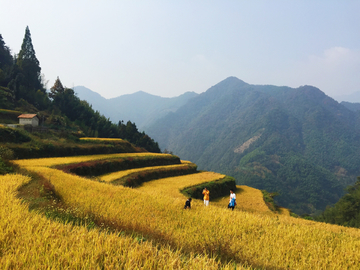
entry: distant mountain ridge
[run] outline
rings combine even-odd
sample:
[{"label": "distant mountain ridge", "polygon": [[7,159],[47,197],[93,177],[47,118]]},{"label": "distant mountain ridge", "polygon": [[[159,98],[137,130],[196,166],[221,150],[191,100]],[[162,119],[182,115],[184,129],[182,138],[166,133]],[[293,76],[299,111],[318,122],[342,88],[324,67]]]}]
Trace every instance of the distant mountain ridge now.
[{"label": "distant mountain ridge", "polygon": [[347,102],[356,103],[360,103],[360,91],[355,92],[350,94],[334,96],[334,99],[338,101],[339,102]]},{"label": "distant mountain ridge", "polygon": [[360,111],[360,103],[354,103],[350,102],[342,101],[341,104],[350,110],[356,112],[356,111]]},{"label": "distant mountain ridge", "polygon": [[281,195],[276,199],[281,205],[292,209],[298,213],[314,213],[324,210],[326,205],[335,203],[342,196],[344,187],[354,182],[360,173],[360,121],[358,115],[326,95],[317,88],[310,86],[295,88],[266,85],[250,85],[234,77],[229,77],[201,94],[191,99],[176,111],[170,113],[145,130],[163,149],[167,149],[182,158],[196,163],[201,169],[219,172],[235,177],[238,184],[244,184],[271,192],[278,191]]},{"label": "distant mountain ridge", "polygon": [[170,98],[166,98],[149,94],[145,92],[141,91],[132,94],[128,94],[109,99],[104,98],[99,94],[83,86],[77,86],[73,88],[81,100],[85,100],[92,105],[93,109],[98,111],[105,116],[109,118],[112,122],[117,123],[121,121],[127,122],[128,121],[135,123],[138,128],[142,130],[147,126],[151,125],[155,121],[170,112],[174,112],[183,105],[190,99],[197,96],[198,94],[194,92],[187,92],[177,97]]}]

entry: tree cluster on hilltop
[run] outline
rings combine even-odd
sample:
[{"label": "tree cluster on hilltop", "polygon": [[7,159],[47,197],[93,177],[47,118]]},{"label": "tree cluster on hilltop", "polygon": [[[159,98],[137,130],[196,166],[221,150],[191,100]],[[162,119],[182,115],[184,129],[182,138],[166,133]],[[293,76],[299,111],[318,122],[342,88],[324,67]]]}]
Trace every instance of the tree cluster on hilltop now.
[{"label": "tree cluster on hilltop", "polygon": [[77,97],[72,89],[64,87],[58,77],[49,93],[46,91],[44,77],[41,73],[40,63],[36,56],[32,42],[29,28],[26,27],[25,34],[20,52],[16,55],[12,56],[11,51],[5,43],[0,33],[0,108],[16,110],[26,113],[37,113],[42,124],[57,129],[77,128],[81,129],[83,135],[97,137],[120,138],[125,139],[134,144],[152,152],[160,152],[159,145],[144,132],[139,132],[135,124],[129,121],[125,124],[122,120],[115,124],[97,111],[93,110],[91,105]]}]

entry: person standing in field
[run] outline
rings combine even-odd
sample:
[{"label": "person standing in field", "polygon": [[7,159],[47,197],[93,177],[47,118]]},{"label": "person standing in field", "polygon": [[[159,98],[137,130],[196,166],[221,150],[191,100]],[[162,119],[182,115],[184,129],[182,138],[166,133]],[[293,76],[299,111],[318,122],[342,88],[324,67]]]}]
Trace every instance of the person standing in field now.
[{"label": "person standing in field", "polygon": [[232,208],[230,209],[234,210],[236,203],[236,195],[233,189],[231,189],[230,192],[230,198],[228,206],[228,208]]},{"label": "person standing in field", "polygon": [[204,195],[203,200],[204,198],[204,205],[207,206],[209,205],[209,195],[210,191],[205,187],[203,190],[202,194]]}]

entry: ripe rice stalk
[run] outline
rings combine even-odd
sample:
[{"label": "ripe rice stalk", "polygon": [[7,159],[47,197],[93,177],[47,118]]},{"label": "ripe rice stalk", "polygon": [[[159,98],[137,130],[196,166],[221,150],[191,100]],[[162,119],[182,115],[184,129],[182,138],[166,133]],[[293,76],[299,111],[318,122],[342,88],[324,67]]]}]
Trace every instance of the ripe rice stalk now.
[{"label": "ripe rice stalk", "polygon": [[166,154],[153,153],[144,152],[140,153],[128,153],[108,154],[92,155],[68,157],[47,158],[31,159],[15,160],[12,162],[22,167],[32,166],[51,167],[59,165],[70,164],[90,161],[99,160],[106,160],[120,158],[125,158],[148,157],[165,157],[167,156],[170,157],[174,155]]},{"label": "ripe rice stalk", "polygon": [[[217,259],[204,255],[200,255],[192,253],[187,255],[178,250],[173,250],[166,246],[159,247],[154,245],[149,241],[139,243],[134,238],[111,233],[105,234],[95,229],[90,231],[83,227],[65,225],[51,221],[33,212],[28,212],[27,206],[15,197],[16,191],[20,186],[29,182],[31,178],[21,175],[14,174],[10,175],[0,176],[0,217],[0,264],[3,269],[109,269],[228,269],[234,268],[234,263],[222,264]],[[249,269],[251,268],[236,264],[237,269]]]},{"label": "ripe rice stalk", "polygon": [[77,176],[67,174],[55,169],[43,167],[28,167],[29,170],[39,173],[48,178],[67,204],[79,208],[82,212],[94,214],[98,220],[112,223],[121,228],[139,233],[159,244],[168,244],[174,249],[187,254],[201,254],[212,258],[216,257],[224,261],[235,261],[242,264],[262,268],[319,269],[358,269],[360,260],[360,230],[295,218],[288,216],[260,212],[236,211],[230,211],[225,207],[217,206],[210,202],[210,207],[205,207],[201,201],[194,200],[191,211],[183,210],[184,198],[179,192],[180,188],[196,181],[195,177],[200,174],[176,177],[149,182],[137,189],[133,189],[91,181]]},{"label": "ripe rice stalk", "polygon": [[[236,195],[236,199],[237,205],[234,210],[240,210],[238,209],[249,211],[258,212],[271,213],[271,211],[265,203],[264,201],[262,192],[260,190],[243,185],[239,185],[238,187],[237,185]],[[226,197],[215,199],[215,203],[218,205],[226,206],[229,202],[229,196],[226,196]]]}]

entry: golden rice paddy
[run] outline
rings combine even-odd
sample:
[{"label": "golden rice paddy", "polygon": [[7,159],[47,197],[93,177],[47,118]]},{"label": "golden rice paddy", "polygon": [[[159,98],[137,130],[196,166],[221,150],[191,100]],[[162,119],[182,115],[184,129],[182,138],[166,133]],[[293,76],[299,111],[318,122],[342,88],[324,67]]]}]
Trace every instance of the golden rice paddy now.
[{"label": "golden rice paddy", "polygon": [[244,186],[238,187],[236,212],[226,209],[228,197],[215,201],[210,200],[210,205],[206,208],[200,200],[193,200],[192,210],[183,210],[186,198],[179,192],[182,188],[218,179],[224,175],[207,172],[150,181],[135,189],[93,181],[77,176],[68,174],[49,167],[69,160],[65,158],[61,161],[32,160],[16,161],[20,165],[50,180],[66,205],[79,209],[80,213],[90,213],[97,219],[105,221],[126,234],[133,232],[144,237],[147,241],[138,243],[133,237],[110,233],[106,234],[100,231],[60,224],[49,220],[33,212],[28,212],[26,204],[22,204],[15,196],[16,189],[30,179],[21,175],[9,175],[0,177],[1,210],[0,255],[0,263],[6,269],[46,269],[50,268],[123,269],[228,269],[246,269],[245,265],[263,269],[360,269],[360,230],[294,218],[286,215],[280,215],[270,212],[261,201],[260,191]]},{"label": "golden rice paddy", "polygon": [[[233,263],[222,264],[215,259],[205,255],[191,253],[186,255],[179,250],[173,250],[169,247],[165,246],[158,247],[149,241],[139,242],[132,237],[109,233],[105,234],[96,229],[88,230],[83,227],[76,227],[51,221],[33,212],[29,212],[26,205],[16,198],[16,189],[30,181],[29,177],[14,174],[12,175],[0,176],[0,261],[1,269],[218,269],[223,267],[227,269],[233,269]],[[250,269],[243,267],[238,265],[238,269]]]},{"label": "golden rice paddy", "polygon": [[190,163],[184,163],[180,164],[172,165],[160,166],[156,166],[139,168],[126,170],[116,172],[103,175],[97,178],[98,180],[106,182],[112,182],[116,180],[127,176],[131,174],[138,173],[142,172],[143,173],[160,170],[161,169],[165,169],[169,170],[176,169],[174,170],[183,168],[186,169],[188,168],[188,164],[192,164]]},{"label": "golden rice paddy", "polygon": [[46,167],[50,167],[58,165],[70,164],[75,163],[85,162],[97,160],[103,160],[121,158],[127,158],[145,157],[168,156],[173,156],[169,154],[150,153],[146,152],[140,153],[125,153],[109,154],[89,155],[69,157],[44,158],[34,159],[29,159],[15,160],[12,162],[22,167],[35,166]]}]

